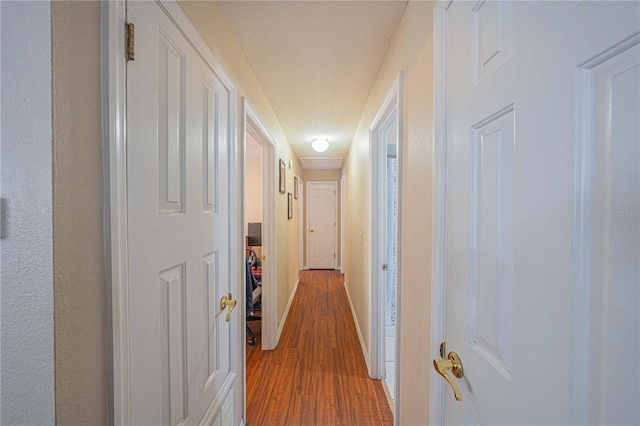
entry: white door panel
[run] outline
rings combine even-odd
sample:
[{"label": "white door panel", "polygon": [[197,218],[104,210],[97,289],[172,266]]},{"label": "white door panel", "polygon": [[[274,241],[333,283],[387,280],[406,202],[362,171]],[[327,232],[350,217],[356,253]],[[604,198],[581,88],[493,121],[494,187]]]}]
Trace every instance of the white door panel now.
[{"label": "white door panel", "polygon": [[[453,2],[446,11],[446,319],[446,349],[460,355],[465,377],[456,381],[463,399],[457,403],[447,383],[444,396],[444,421],[448,424],[565,424],[570,423],[637,424],[639,420],[640,378],[638,264],[640,256],[639,107],[640,10],[638,2]],[[624,371],[610,362],[619,353],[630,362]]]},{"label": "white door panel", "polygon": [[127,65],[127,122],[129,287],[131,424],[197,424],[220,394],[226,395],[235,373],[231,370],[232,348],[230,323],[225,321],[226,311],[221,311],[219,302],[223,295],[238,294],[230,279],[229,151],[231,142],[230,91],[203,60],[184,34],[155,2],[128,2],[128,20],[136,25],[136,59]]},{"label": "white door panel", "polygon": [[322,182],[308,182],[309,204],[309,269],[335,269],[336,263],[336,201],[337,197],[336,192],[337,185],[333,182],[326,183]]}]

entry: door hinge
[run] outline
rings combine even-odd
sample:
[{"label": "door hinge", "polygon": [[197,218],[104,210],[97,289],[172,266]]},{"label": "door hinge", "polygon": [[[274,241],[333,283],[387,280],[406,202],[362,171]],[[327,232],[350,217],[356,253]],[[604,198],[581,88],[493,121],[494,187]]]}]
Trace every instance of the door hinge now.
[{"label": "door hinge", "polygon": [[129,62],[135,60],[135,25],[132,23],[126,23],[126,27],[127,49],[126,58]]}]

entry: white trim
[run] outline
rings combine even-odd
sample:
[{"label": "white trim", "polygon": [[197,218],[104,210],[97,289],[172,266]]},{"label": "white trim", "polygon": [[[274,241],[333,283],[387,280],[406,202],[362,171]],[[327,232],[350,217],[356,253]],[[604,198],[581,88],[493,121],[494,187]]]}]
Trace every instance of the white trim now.
[{"label": "white trim", "polygon": [[403,73],[401,70],[398,76],[397,101],[398,117],[397,144],[397,186],[396,190],[397,196],[397,216],[396,227],[397,243],[396,252],[397,256],[396,265],[396,315],[395,350],[395,372],[394,376],[395,384],[395,407],[393,408],[394,418],[394,423],[396,426],[400,425],[400,401],[401,371],[400,367],[401,363],[400,351],[401,345],[401,326],[402,318],[401,314],[402,296],[402,236],[402,232],[403,228],[402,224],[403,186],[403,169],[404,139],[403,130],[404,124],[403,101]]},{"label": "white trim", "polygon": [[383,389],[386,398],[393,416],[396,417],[396,410],[395,412],[396,405],[394,402],[393,397],[389,388],[386,380],[381,380],[381,382]]},{"label": "white trim", "polygon": [[298,279],[295,284],[293,289],[291,293],[281,321],[278,328],[277,333],[278,341],[282,333],[292,304],[299,285],[299,279]]},{"label": "white trim", "polygon": [[242,223],[245,224],[245,205],[246,189],[244,180],[246,163],[245,153],[246,149],[246,132],[249,131],[259,143],[262,149],[262,231],[263,235],[262,242],[262,252],[265,258],[262,268],[263,280],[270,285],[263,286],[262,301],[263,305],[262,328],[262,350],[274,350],[279,340],[279,334],[277,330],[277,316],[276,312],[277,302],[277,263],[276,236],[275,187],[277,166],[276,161],[276,144],[246,99],[242,98],[242,159],[243,168],[242,177]]},{"label": "white trim", "polygon": [[[451,0],[439,0],[434,9],[434,78],[433,82],[434,104],[434,135],[433,154],[434,162],[433,185],[433,223],[432,227],[433,243],[432,261],[431,340],[429,359],[440,359],[439,348],[440,343],[445,341],[446,273],[446,158],[447,154],[446,147],[446,47],[447,11]],[[430,379],[429,424],[443,424],[444,419],[443,402],[443,396],[444,388],[443,381],[434,369],[430,369]]]},{"label": "white trim", "polygon": [[105,152],[103,156],[105,177],[104,212],[105,262],[106,280],[111,289],[107,293],[107,323],[108,361],[110,377],[108,385],[108,423],[119,424],[130,424],[129,375],[128,292],[127,233],[126,128],[126,69],[124,32],[126,12],[126,1],[111,1],[102,3],[102,112],[103,144]]},{"label": "white trim", "polygon": [[343,172],[340,182],[340,225],[341,223],[340,232],[340,250],[341,254],[340,259],[340,270],[341,274],[345,274],[345,250],[346,242],[345,238],[346,232],[345,233],[346,223],[346,173]]},{"label": "white trim", "polygon": [[[310,193],[309,188],[310,184],[332,184],[334,188],[334,224],[337,224],[338,207],[337,206],[337,190],[338,186],[336,181],[308,181],[306,188],[307,195]],[[337,270],[337,249],[338,245],[337,236],[337,225],[334,225],[333,231],[334,237],[334,263],[333,267],[328,269]],[[306,224],[305,231],[308,236],[309,232],[310,226],[309,221],[309,214],[310,208],[309,204],[310,200],[310,196],[307,196],[306,210]],[[306,243],[307,265],[305,265],[305,270],[310,269],[310,253],[309,238],[307,238]]]},{"label": "white trim", "polygon": [[[230,86],[222,79],[224,85],[229,91],[229,119],[230,123],[229,140],[232,146],[229,150],[229,202],[230,206],[229,213],[229,225],[230,243],[229,267],[230,283],[236,282],[236,295],[245,288],[245,270],[243,262],[245,258],[244,251],[245,243],[243,229],[237,220],[240,200],[238,198],[241,182],[238,184],[238,171],[244,165],[239,165],[240,154],[237,139],[238,120],[237,115],[237,92],[234,85]],[[230,376],[234,374],[234,366],[236,374],[240,376],[240,381],[245,375],[246,366],[244,362],[245,350],[245,337],[246,330],[244,316],[240,319],[236,316],[236,327],[230,327],[231,333],[231,346],[236,352],[230,358]],[[246,391],[242,388],[240,401],[233,400],[232,409],[235,418],[238,413],[242,419],[246,414]],[[230,391],[233,395],[233,379],[227,379],[220,389],[230,386]],[[242,387],[242,380],[239,387]]]},{"label": "white trim", "polygon": [[[397,124],[398,209],[397,214],[397,236],[401,235],[402,183],[403,125],[403,74],[401,70],[393,83],[370,128],[371,182],[371,310],[370,318],[371,328],[371,359],[369,371],[370,376],[375,379],[384,378],[386,366],[385,357],[385,306],[386,274],[382,273],[382,264],[386,262],[386,238],[384,234],[385,228],[386,208],[384,195],[386,183],[384,179],[387,155],[386,146],[381,146],[380,135],[388,126],[393,117]],[[401,245],[398,237],[397,251],[396,286],[396,350],[395,375],[394,424],[399,424],[400,335],[401,301]]]},{"label": "white trim", "polygon": [[350,295],[349,288],[345,281],[345,290],[350,307],[353,319],[361,347],[366,366],[367,366],[367,370],[371,371],[370,366],[370,356],[366,346],[362,332],[359,323],[357,319],[357,315]]},{"label": "white trim", "polygon": [[[108,297],[107,317],[111,320],[108,340],[110,344],[108,362],[113,367],[108,399],[110,424],[130,424],[129,366],[128,303],[127,184],[126,131],[126,70],[124,30],[126,19],[126,1],[109,1],[102,4],[102,46],[103,64],[102,73],[103,137],[105,169],[109,173],[105,178],[105,259],[106,279],[111,288]],[[236,138],[237,134],[236,89],[232,81],[212,54],[205,43],[177,4],[170,0],[155,1],[184,35],[204,61],[220,79],[230,94],[229,107],[230,120],[229,139],[232,144],[229,155],[230,225],[229,264],[230,280],[240,287],[240,264],[238,250],[241,243],[242,234],[237,224],[237,162],[238,156]],[[231,359],[231,367],[236,366],[239,374],[244,375],[241,346],[240,336],[244,336],[244,322],[237,321],[236,333],[232,338],[232,344],[236,349],[237,359]],[[246,396],[244,392],[240,403],[243,413],[246,405]]]},{"label": "white trim", "polygon": [[593,285],[592,268],[592,236],[590,232],[593,226],[592,207],[595,198],[592,193],[592,180],[591,136],[590,127],[583,123],[591,118],[592,105],[589,69],[584,67],[576,69],[576,114],[575,179],[574,220],[574,250],[573,257],[572,310],[571,357],[574,361],[571,366],[570,379],[571,396],[570,401],[570,425],[589,424],[589,410],[587,405],[591,378],[589,374],[589,368],[591,351],[589,343],[591,319],[590,312],[591,297]]},{"label": "white trim", "polygon": [[304,248],[304,222],[302,213],[304,210],[304,183],[302,177],[298,175],[298,209],[299,227],[298,266],[298,270],[304,270],[306,266],[305,264],[304,253],[303,246]]}]

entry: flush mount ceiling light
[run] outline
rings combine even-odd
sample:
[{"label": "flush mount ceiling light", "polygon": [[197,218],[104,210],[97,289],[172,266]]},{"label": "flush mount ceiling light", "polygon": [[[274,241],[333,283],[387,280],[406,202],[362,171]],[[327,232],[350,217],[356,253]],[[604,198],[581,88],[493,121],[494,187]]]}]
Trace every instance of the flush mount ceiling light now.
[{"label": "flush mount ceiling light", "polygon": [[329,146],[327,139],[321,138],[314,138],[312,142],[312,148],[317,152],[323,152],[327,150]]}]

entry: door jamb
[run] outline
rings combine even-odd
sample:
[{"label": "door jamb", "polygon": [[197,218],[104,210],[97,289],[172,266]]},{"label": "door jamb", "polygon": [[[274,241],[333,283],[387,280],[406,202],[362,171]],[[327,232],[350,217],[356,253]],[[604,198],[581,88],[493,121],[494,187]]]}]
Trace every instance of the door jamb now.
[{"label": "door jamb", "polygon": [[[439,349],[440,343],[446,340],[445,328],[446,324],[446,231],[446,162],[447,158],[446,139],[447,104],[446,91],[446,72],[447,10],[452,0],[438,0],[434,8],[434,77],[433,82],[434,104],[434,136],[433,155],[434,161],[433,184],[433,218],[432,233],[433,237],[432,258],[431,340],[430,359],[440,359]],[[444,388],[443,381],[434,369],[430,369],[429,424],[443,424],[444,418]]]},{"label": "door jamb", "polygon": [[[310,205],[309,207],[310,199],[310,195],[309,186],[313,184],[332,184],[334,188],[334,254],[337,256],[337,207],[338,203],[337,192],[337,183],[334,181],[308,181],[306,185],[306,191],[307,195],[306,200],[306,228],[305,232],[307,236],[306,243],[306,252],[307,264],[306,269],[310,269],[310,241],[309,234],[310,226],[309,217]],[[334,265],[332,269],[335,270],[337,263],[337,257],[334,258]]]},{"label": "door jamb", "polygon": [[298,270],[300,271],[306,269],[308,269],[305,264],[304,251],[303,249],[304,245],[304,235],[305,237],[304,228],[304,223],[302,219],[302,214],[300,213],[304,211],[304,181],[300,175],[298,178],[298,201],[299,223],[299,231]]},{"label": "door jamb", "polygon": [[[114,0],[102,3],[101,14],[102,35],[101,40],[102,71],[101,86],[103,155],[104,171],[104,211],[105,271],[107,303],[106,316],[108,385],[107,412],[109,423],[120,424],[130,424],[129,370],[128,295],[127,194],[126,83],[126,57],[125,46],[126,0]],[[238,202],[236,197],[237,189],[238,154],[236,140],[237,118],[235,85],[175,1],[171,0],[156,0],[157,5],[168,13],[178,27],[188,35],[188,39],[230,92],[229,107],[230,121],[229,138],[233,145],[229,152],[230,228],[230,280],[240,287],[240,265],[238,251],[242,234],[235,219]],[[244,321],[237,321],[236,335],[231,337],[240,357],[244,331]],[[231,359],[231,368],[236,367],[244,376],[244,365],[237,365],[237,359]],[[245,414],[246,396],[243,392],[239,409]]]},{"label": "door jamb", "polygon": [[245,180],[246,156],[246,136],[247,132],[251,133],[262,147],[262,209],[263,215],[262,222],[263,244],[262,248],[263,258],[263,279],[268,283],[274,284],[263,287],[262,299],[263,307],[262,350],[274,350],[278,342],[276,306],[277,296],[277,252],[275,244],[276,236],[275,191],[276,167],[276,144],[246,99],[242,97],[242,162],[243,166],[242,181],[242,223],[245,224],[245,204],[246,184]]},{"label": "door jamb", "polygon": [[127,252],[127,227],[126,214],[127,210],[126,183],[127,157],[126,122],[126,70],[125,37],[123,29],[125,26],[126,4],[124,0],[102,2],[101,14],[102,24],[102,113],[104,179],[104,227],[105,249],[105,277],[107,285],[107,334],[108,402],[107,419],[110,424],[124,424],[128,422],[130,409],[129,398],[128,327],[128,275]]},{"label": "door jamb", "polygon": [[346,210],[347,206],[346,201],[346,172],[343,170],[340,183],[340,225],[341,223],[340,232],[340,250],[341,254],[340,259],[340,270],[341,274],[345,274],[345,260],[346,234],[345,230],[346,226]]},{"label": "door jamb", "polygon": [[[370,337],[371,347],[369,370],[369,375],[375,379],[383,379],[386,366],[385,354],[385,295],[386,287],[385,280],[386,274],[382,273],[382,266],[386,258],[386,238],[383,225],[386,217],[384,213],[386,209],[384,196],[386,184],[383,171],[386,166],[387,150],[378,136],[386,127],[390,118],[395,114],[397,125],[397,164],[398,176],[397,191],[398,203],[396,235],[400,236],[402,231],[401,213],[402,209],[402,166],[403,144],[403,74],[401,70],[392,85],[369,130],[370,140],[371,172],[371,250],[370,254],[371,294],[371,333]],[[396,279],[397,284],[396,293],[396,351],[395,378],[394,423],[399,425],[400,375],[400,357],[401,267],[401,245],[398,237]]]}]

